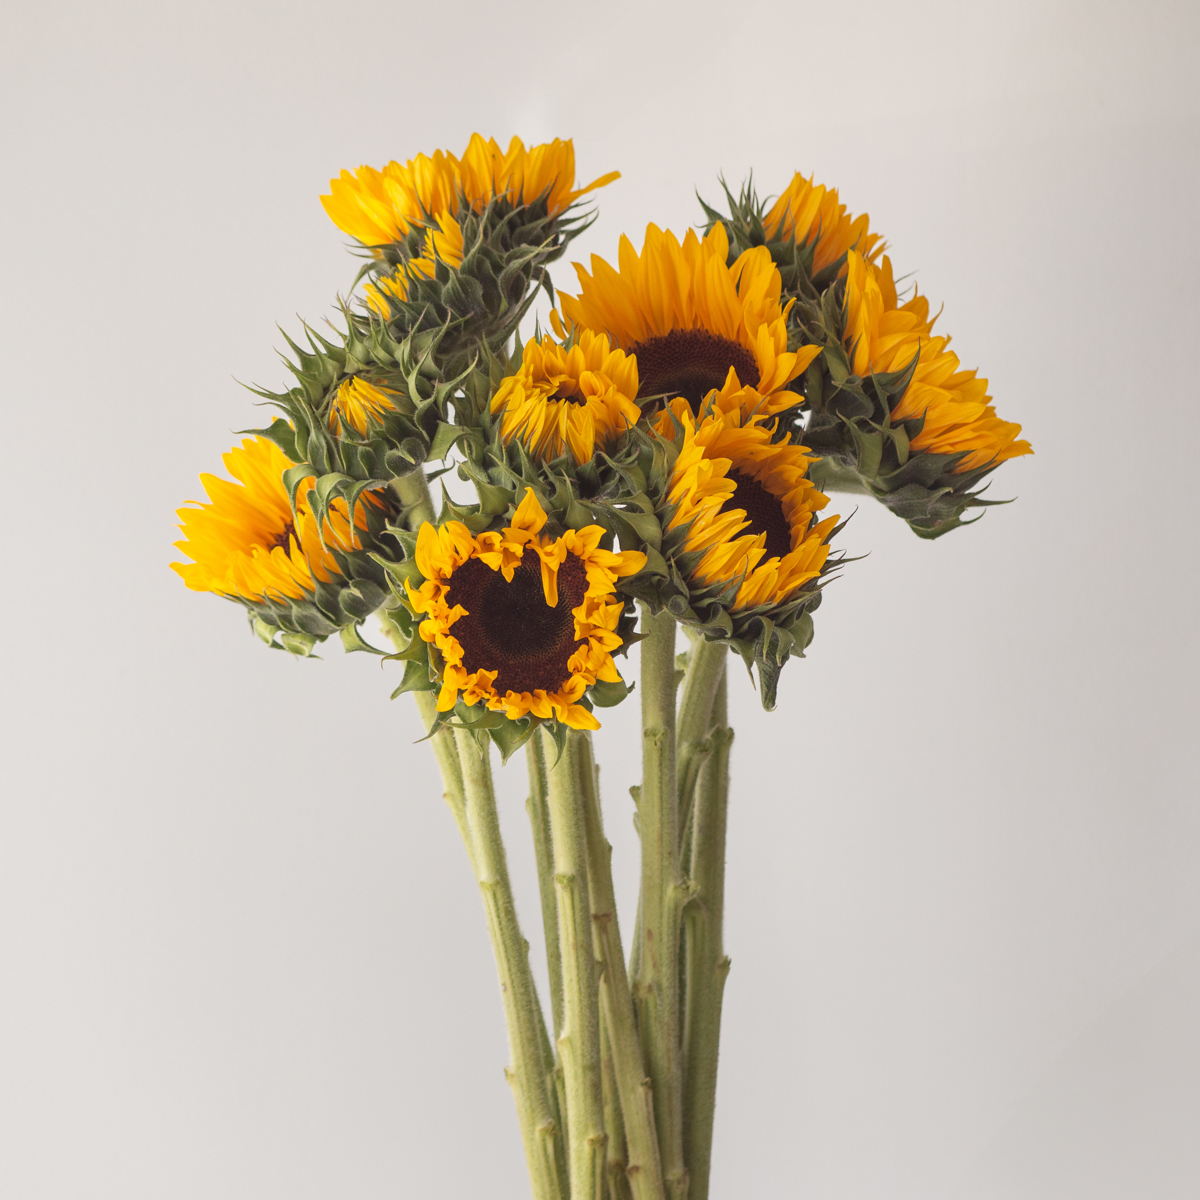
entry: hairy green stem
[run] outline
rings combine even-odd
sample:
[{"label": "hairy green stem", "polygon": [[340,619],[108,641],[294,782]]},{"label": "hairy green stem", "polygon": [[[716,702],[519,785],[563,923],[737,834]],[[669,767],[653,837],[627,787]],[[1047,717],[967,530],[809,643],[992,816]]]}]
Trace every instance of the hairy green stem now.
[{"label": "hairy green stem", "polygon": [[[490,763],[490,742],[465,730],[441,729],[431,740],[443,777],[446,801],[455,819],[480,888],[501,985],[512,1063],[505,1073],[514,1092],[534,1200],[568,1200],[559,1105],[553,1083],[553,1055],[529,964],[528,944],[519,927],[498,820]],[[436,520],[425,471],[421,467],[392,481],[410,530]],[[436,718],[436,701],[432,691],[413,694],[427,730]],[[383,620],[389,634],[399,633],[390,621]]]},{"label": "hairy green stem", "polygon": [[708,1200],[723,991],[730,965],[723,948],[723,917],[730,750],[734,732],[727,727],[727,684],[723,672],[712,706],[712,752],[701,768],[691,844],[690,876],[694,893],[686,910],[686,994],[684,1028],[684,1147],[691,1178],[691,1200]]},{"label": "hairy green stem", "polygon": [[548,799],[562,977],[563,1009],[562,1026],[557,1039],[566,1099],[566,1147],[571,1200],[603,1200],[606,1153],[603,1114],[598,994],[592,936],[585,835],[579,794],[578,739],[569,735],[561,752],[543,731],[541,735],[547,764]]},{"label": "hairy green stem", "polygon": [[533,736],[525,743],[530,792],[526,805],[532,831],[539,886],[550,989],[554,1036],[556,1042],[562,1027],[562,970],[554,876],[554,862],[551,838],[545,761],[541,751],[541,737]]},{"label": "hairy green stem", "polygon": [[724,644],[712,642],[697,637],[693,645],[682,687],[677,730],[678,760],[678,775],[681,838],[685,837],[694,803],[696,784],[702,764],[713,748],[709,736],[713,700],[724,674],[728,651]]},{"label": "hairy green stem", "polygon": [[602,1088],[604,1123],[607,1135],[606,1154],[606,1170],[608,1189],[608,1200],[632,1200],[627,1170],[628,1165],[625,1132],[617,1088],[608,1028],[609,1022],[603,990],[600,999],[602,1066]]},{"label": "hairy green stem", "polygon": [[612,1061],[614,1082],[620,1102],[627,1149],[627,1173],[633,1200],[663,1200],[664,1193],[652,1094],[646,1073],[621,939],[611,868],[611,846],[604,834],[597,775],[590,735],[577,733],[571,737],[578,740],[579,782],[587,847],[589,888],[596,955],[601,966],[600,985],[601,1005]]},{"label": "hairy green stem", "polygon": [[563,1146],[552,1079],[553,1065],[548,1038],[529,963],[529,947],[519,927],[499,825],[490,765],[490,743],[485,736],[461,728],[455,732],[465,793],[470,852],[483,900],[498,970],[508,1030],[512,1064],[507,1074],[516,1102],[535,1200],[566,1200],[569,1194],[563,1171]]},{"label": "hairy green stem", "polygon": [[683,1155],[680,993],[680,916],[687,894],[680,867],[679,805],[676,784],[675,640],[676,622],[667,611],[653,617],[642,605],[641,688],[643,727],[643,779],[640,792],[639,819],[642,852],[640,928],[635,985],[639,1030],[651,1084],[664,1183],[671,1200],[687,1200],[688,1176]]},{"label": "hairy green stem", "polygon": [[424,522],[436,522],[436,516],[423,466],[419,466],[411,472],[392,480],[392,485],[399,498],[404,509],[406,522],[409,528],[415,530]]}]

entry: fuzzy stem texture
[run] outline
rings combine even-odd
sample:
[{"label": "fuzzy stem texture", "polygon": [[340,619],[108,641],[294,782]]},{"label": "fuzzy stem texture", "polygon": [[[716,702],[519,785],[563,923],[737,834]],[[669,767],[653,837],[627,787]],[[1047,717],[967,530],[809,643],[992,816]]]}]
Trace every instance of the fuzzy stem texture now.
[{"label": "fuzzy stem texture", "polygon": [[601,1009],[612,1063],[613,1081],[619,1099],[627,1149],[626,1172],[634,1200],[665,1200],[651,1088],[645,1069],[620,933],[611,868],[612,849],[604,834],[596,768],[589,734],[572,735],[579,742],[579,780],[587,845],[589,888],[596,955],[601,967],[600,982]]},{"label": "fuzzy stem texture", "polygon": [[642,605],[641,692],[643,727],[643,775],[639,806],[642,871],[635,992],[640,1035],[651,1084],[664,1183],[670,1200],[687,1200],[688,1176],[683,1155],[680,993],[680,916],[687,894],[680,867],[679,805],[676,787],[675,620],[667,611],[654,616]]},{"label": "fuzzy stem texture", "polygon": [[547,765],[548,798],[563,990],[563,1019],[558,1041],[566,1099],[567,1157],[571,1200],[603,1200],[605,1185],[606,1139],[603,1116],[598,992],[593,951],[585,840],[578,785],[578,739],[568,736],[560,754],[552,740],[542,733]]},{"label": "fuzzy stem texture", "polygon": [[693,645],[683,683],[679,711],[677,738],[681,837],[686,835],[695,796],[696,785],[702,764],[713,748],[709,736],[713,703],[719,684],[724,678],[728,650],[725,645],[697,638]]},{"label": "fuzzy stem texture", "polygon": [[563,1147],[552,1080],[553,1065],[546,1030],[529,963],[529,947],[519,928],[500,831],[490,767],[489,743],[485,737],[460,728],[456,733],[466,801],[471,854],[484,905],[499,975],[509,1037],[512,1064],[507,1073],[517,1106],[535,1200],[566,1200],[569,1194],[563,1170]]},{"label": "fuzzy stem texture", "polygon": [[723,918],[730,749],[734,732],[727,727],[727,695],[724,671],[712,705],[712,752],[701,768],[691,844],[690,873],[694,894],[686,910],[686,1008],[684,1024],[684,1148],[691,1179],[691,1200],[708,1200],[723,991],[730,965],[723,948]]},{"label": "fuzzy stem texture", "polygon": [[416,531],[423,522],[436,522],[436,517],[428,484],[423,467],[418,467],[413,471],[392,481],[392,485],[398,496],[405,511],[404,515],[409,528]]},{"label": "fuzzy stem texture", "polygon": [[554,875],[554,861],[550,829],[546,769],[541,749],[541,738],[535,735],[525,744],[530,792],[526,806],[531,825],[538,876],[551,999],[554,1037],[556,1042],[561,1031],[563,1018],[562,969]]}]

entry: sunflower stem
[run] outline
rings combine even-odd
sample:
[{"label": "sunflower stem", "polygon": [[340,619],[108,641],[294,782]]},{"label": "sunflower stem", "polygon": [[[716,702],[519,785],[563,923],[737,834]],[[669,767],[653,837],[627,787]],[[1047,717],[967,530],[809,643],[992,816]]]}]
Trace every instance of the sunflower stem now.
[{"label": "sunflower stem", "polygon": [[551,839],[562,974],[563,1007],[562,1026],[557,1039],[566,1097],[567,1155],[571,1200],[603,1200],[606,1156],[606,1138],[603,1116],[598,993],[592,939],[585,836],[579,789],[579,738],[569,734],[560,754],[552,740],[542,731],[543,749],[546,756]]},{"label": "sunflower stem", "polygon": [[601,991],[600,1011],[602,1058],[602,1092],[605,1128],[608,1136],[606,1150],[607,1200],[632,1200],[629,1180],[625,1132],[619,1097],[616,1084],[605,999]]},{"label": "sunflower stem", "polygon": [[490,743],[485,736],[460,727],[455,733],[465,794],[469,852],[482,896],[499,975],[509,1039],[512,1064],[506,1073],[515,1098],[535,1200],[567,1200],[569,1193],[563,1171],[563,1147],[552,1075],[554,1066],[548,1037],[529,963],[529,947],[519,927],[500,830],[490,765]]},{"label": "sunflower stem", "polygon": [[[652,1095],[645,1069],[621,939],[611,869],[611,846],[604,835],[597,774],[590,734],[579,734],[579,775],[587,849],[589,890],[595,954],[600,966],[601,1015],[606,1035],[605,1055],[611,1060],[613,1084],[619,1099],[626,1156],[625,1169],[633,1200],[663,1200],[664,1194]],[[616,1139],[612,1125],[608,1125],[610,1139]]]},{"label": "sunflower stem", "polygon": [[685,912],[686,934],[686,1007],[684,1023],[684,1148],[691,1179],[691,1200],[708,1200],[723,991],[730,965],[723,948],[723,917],[730,750],[734,732],[727,725],[727,683],[722,671],[712,706],[712,752],[701,768],[695,809],[689,874],[695,892]]},{"label": "sunflower stem", "polygon": [[532,831],[538,877],[550,988],[554,1038],[556,1043],[562,1027],[562,969],[554,875],[554,864],[547,791],[546,765],[542,753],[540,736],[532,736],[525,745],[530,791],[526,805]]},{"label": "sunflower stem", "polygon": [[392,485],[402,504],[406,521],[410,529],[417,530],[423,522],[436,522],[436,516],[423,465],[406,474],[392,479]]},{"label": "sunflower stem", "polygon": [[685,840],[695,798],[696,786],[702,764],[713,749],[709,736],[714,698],[724,677],[728,650],[726,645],[698,637],[694,642],[682,686],[677,733],[680,816],[679,822],[681,838]]},{"label": "sunflower stem", "polygon": [[653,1101],[665,1188],[672,1200],[687,1200],[688,1176],[683,1156],[680,1015],[680,915],[688,893],[680,868],[679,806],[676,787],[675,620],[667,611],[654,616],[642,605],[641,686],[643,729],[643,778],[638,809],[642,852],[640,927],[635,988],[639,1031],[653,1091]]}]

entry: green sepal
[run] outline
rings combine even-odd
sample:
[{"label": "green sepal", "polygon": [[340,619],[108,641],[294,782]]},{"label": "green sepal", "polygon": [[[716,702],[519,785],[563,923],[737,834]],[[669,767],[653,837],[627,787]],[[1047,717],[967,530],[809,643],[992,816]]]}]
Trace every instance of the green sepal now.
[{"label": "green sepal", "polygon": [[362,639],[359,625],[346,625],[339,631],[344,651],[349,652],[365,652],[376,655],[385,656],[387,652],[383,651]]},{"label": "green sepal", "polygon": [[428,664],[424,659],[414,659],[405,660],[405,672],[401,683],[391,694],[391,699],[395,699],[406,692],[427,692],[437,690],[438,684],[431,679]]}]

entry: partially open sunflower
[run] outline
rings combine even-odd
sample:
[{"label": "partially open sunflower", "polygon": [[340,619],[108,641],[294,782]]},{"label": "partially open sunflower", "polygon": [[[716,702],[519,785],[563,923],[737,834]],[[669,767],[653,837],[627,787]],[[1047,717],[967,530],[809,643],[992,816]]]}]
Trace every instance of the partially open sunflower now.
[{"label": "partially open sunflower", "polygon": [[918,293],[903,305],[899,304],[890,261],[886,256],[879,267],[852,250],[847,259],[848,270],[845,299],[845,340],[856,376],[903,371],[916,361],[911,380],[891,412],[892,422],[923,418],[921,430],[911,439],[912,449],[942,455],[963,455],[952,469],[956,475],[970,472],[1033,452],[1028,441],[1017,439],[1022,426],[999,419],[990,401],[987,380],[979,378],[976,370],[961,371],[958,356],[948,349],[950,338],[933,335],[928,299]]},{"label": "partially open sunflower", "polygon": [[[236,483],[208,474],[200,475],[210,502],[178,510],[184,539],[174,545],[193,562],[171,564],[189,588],[250,601],[303,600],[316,590],[316,581],[327,583],[342,572],[326,544],[342,550],[358,550],[362,544],[359,531],[366,528],[365,510],[359,511],[352,529],[345,503],[337,500],[331,507],[322,537],[307,497],[314,481],[310,477],[299,486],[294,512],[282,476],[294,465],[274,443],[256,435],[230,450],[222,459]],[[377,503],[369,494],[363,494],[361,505]]]},{"label": "partially open sunflower", "polygon": [[604,449],[639,421],[641,413],[633,398],[638,394],[638,372],[636,360],[619,349],[612,349],[606,336],[583,329],[572,344],[560,345],[551,338],[531,339],[525,346],[519,371],[502,381],[491,401],[491,413],[499,419],[500,436],[506,443],[518,438],[536,460],[552,460],[569,451],[579,466],[591,460],[597,449]]},{"label": "partially open sunflower", "polygon": [[819,576],[830,552],[826,541],[838,523],[837,516],[818,521],[816,516],[829,501],[806,476],[814,458],[806,448],[784,439],[772,442],[772,429],[755,417],[745,422],[736,408],[723,412],[710,405],[698,424],[681,404],[675,410],[684,432],[668,487],[667,502],[674,508],[667,530],[684,529],[683,554],[695,558],[688,572],[693,588],[734,594],[726,606],[730,612],[787,604],[807,584]]}]

